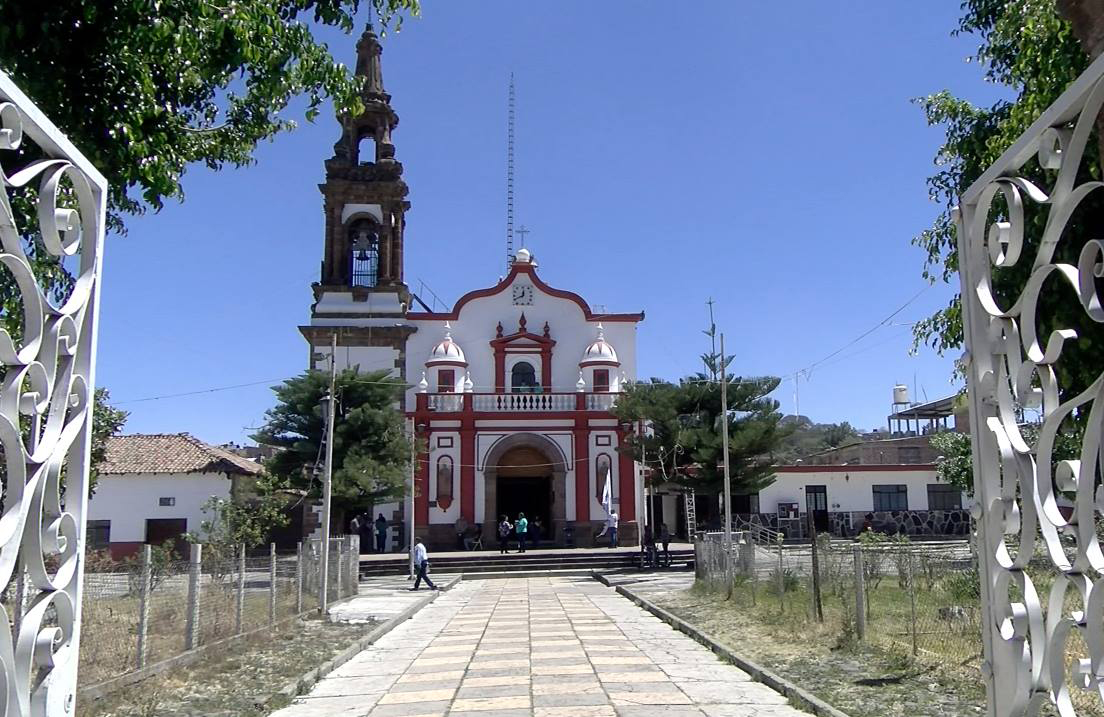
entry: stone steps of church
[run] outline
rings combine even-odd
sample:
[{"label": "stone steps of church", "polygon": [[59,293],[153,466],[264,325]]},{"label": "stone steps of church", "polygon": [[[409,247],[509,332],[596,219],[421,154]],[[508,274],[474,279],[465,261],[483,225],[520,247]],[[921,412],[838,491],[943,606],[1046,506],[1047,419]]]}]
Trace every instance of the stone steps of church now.
[{"label": "stone steps of church", "polygon": [[[490,573],[519,574],[523,572],[541,573],[571,571],[577,574],[588,574],[592,571],[601,571],[631,568],[638,566],[640,554],[636,551],[613,551],[606,553],[534,550],[524,553],[496,554],[476,553],[469,556],[451,556],[434,559],[431,554],[430,561],[433,571],[444,573]],[[406,557],[397,556],[393,559],[362,561],[360,568],[361,577],[398,574],[409,570]],[[672,569],[686,569],[693,565],[693,550],[671,550]]]}]

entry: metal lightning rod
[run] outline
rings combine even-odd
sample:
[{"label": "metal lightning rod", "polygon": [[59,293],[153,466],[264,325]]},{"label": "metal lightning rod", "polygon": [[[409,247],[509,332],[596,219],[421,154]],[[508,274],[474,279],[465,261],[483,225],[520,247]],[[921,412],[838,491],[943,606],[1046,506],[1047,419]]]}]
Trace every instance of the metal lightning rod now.
[{"label": "metal lightning rod", "polygon": [[508,136],[507,159],[507,206],[506,229],[506,271],[509,272],[513,261],[514,249],[513,235],[514,231],[514,151],[515,129],[515,93],[514,76],[511,72],[510,77],[508,97]]}]

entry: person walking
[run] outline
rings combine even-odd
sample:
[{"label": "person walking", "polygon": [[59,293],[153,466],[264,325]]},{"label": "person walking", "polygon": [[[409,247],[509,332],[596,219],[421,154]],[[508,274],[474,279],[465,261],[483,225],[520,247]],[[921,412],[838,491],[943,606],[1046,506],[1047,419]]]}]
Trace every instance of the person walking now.
[{"label": "person walking", "polygon": [[666,523],[661,523],[660,530],[660,540],[663,550],[663,560],[665,567],[670,567],[671,563],[671,557],[669,547],[671,540],[671,533]]},{"label": "person walking", "polygon": [[523,512],[520,512],[515,527],[519,548],[518,553],[524,553],[526,549],[526,542],[528,535],[528,522]]},{"label": "person walking", "polygon": [[644,562],[649,569],[654,569],[657,565],[657,554],[655,537],[651,526],[646,526],[644,529],[641,543],[645,556]]},{"label": "person walking", "polygon": [[609,513],[609,518],[608,522],[609,530],[609,548],[618,548],[618,522],[619,520],[617,511],[614,510]]},{"label": "person walking", "polygon": [[429,563],[426,549],[420,537],[415,538],[413,551],[414,555],[414,561],[417,574],[414,586],[409,590],[417,591],[423,578],[431,590],[439,589],[431,580],[428,575]]},{"label": "person walking", "polygon": [[388,523],[382,512],[380,513],[374,524],[375,528],[376,544],[376,552],[381,553],[385,552]]},{"label": "person walking", "polygon": [[530,545],[538,549],[543,536],[543,525],[539,515],[534,517],[532,522],[528,527]]},{"label": "person walking", "polygon": [[466,549],[465,542],[465,538],[468,532],[469,526],[468,520],[462,515],[455,521],[454,527],[457,537],[457,550],[461,551]]},{"label": "person walking", "polygon": [[501,517],[498,527],[498,537],[500,554],[507,554],[509,537],[513,530],[513,526],[509,521],[508,517],[504,513]]}]

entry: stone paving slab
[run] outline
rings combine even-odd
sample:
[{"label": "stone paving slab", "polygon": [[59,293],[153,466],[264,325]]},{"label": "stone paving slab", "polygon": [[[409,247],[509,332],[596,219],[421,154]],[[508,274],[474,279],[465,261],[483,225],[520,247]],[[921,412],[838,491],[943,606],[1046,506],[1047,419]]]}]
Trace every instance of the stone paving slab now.
[{"label": "stone paving slab", "polygon": [[[608,588],[587,578],[551,577],[462,582],[318,683],[312,691],[271,717],[444,717],[448,715],[479,717],[808,717],[771,689],[751,680],[749,676]],[[394,609],[405,601],[398,591],[407,584],[403,580],[390,587],[378,584],[362,587],[357,615]]]}]

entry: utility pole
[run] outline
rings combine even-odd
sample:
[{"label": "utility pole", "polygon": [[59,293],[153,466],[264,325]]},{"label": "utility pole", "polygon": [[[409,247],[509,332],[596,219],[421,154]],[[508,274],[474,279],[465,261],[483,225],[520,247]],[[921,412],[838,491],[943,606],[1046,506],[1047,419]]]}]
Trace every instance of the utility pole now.
[{"label": "utility pole", "polygon": [[714,318],[714,301],[711,296],[707,302],[709,308],[710,322],[709,330],[705,332],[711,339],[711,356],[714,362],[713,366],[706,368],[711,368],[714,382],[717,382],[717,372],[716,359],[717,355],[716,336],[716,328]]},{"label": "utility pole", "polygon": [[325,438],[326,448],[323,487],[322,534],[320,589],[319,602],[321,615],[327,614],[328,606],[328,573],[330,534],[334,430],[336,399],[335,395],[336,379],[337,328],[331,337],[331,371],[329,391],[326,401],[326,434]]},{"label": "utility pole", "polygon": [[727,371],[723,331],[720,335],[720,357],[721,389],[721,422],[723,431],[722,438],[724,489],[724,537],[726,554],[731,551],[731,496],[729,450],[729,432],[727,398]]}]

